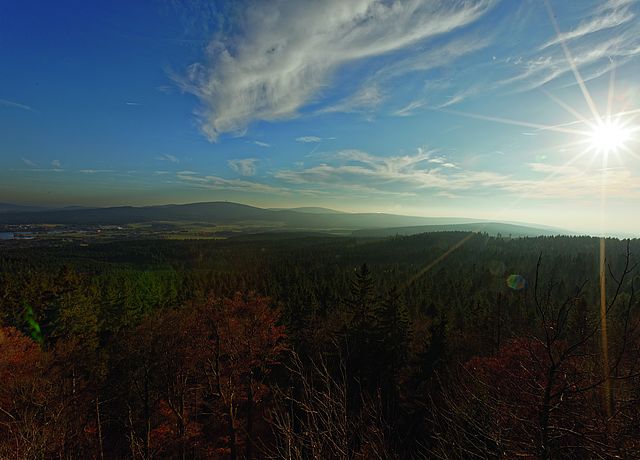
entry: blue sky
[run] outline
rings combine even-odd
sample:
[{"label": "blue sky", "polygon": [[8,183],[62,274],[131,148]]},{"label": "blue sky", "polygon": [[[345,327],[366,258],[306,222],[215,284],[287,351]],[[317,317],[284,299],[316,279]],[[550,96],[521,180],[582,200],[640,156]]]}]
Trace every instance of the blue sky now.
[{"label": "blue sky", "polygon": [[[639,3],[632,0],[586,1],[411,0],[237,1],[227,3],[195,0],[80,2],[25,1],[0,3],[0,202],[55,205],[134,205],[229,200],[262,206],[323,206],[351,211],[376,211],[431,216],[459,216],[540,223],[578,230],[636,233],[639,227],[640,169],[635,112],[640,106],[640,62]],[[607,109],[624,132],[627,141],[604,155],[591,146],[589,133],[597,117],[604,118]]]}]

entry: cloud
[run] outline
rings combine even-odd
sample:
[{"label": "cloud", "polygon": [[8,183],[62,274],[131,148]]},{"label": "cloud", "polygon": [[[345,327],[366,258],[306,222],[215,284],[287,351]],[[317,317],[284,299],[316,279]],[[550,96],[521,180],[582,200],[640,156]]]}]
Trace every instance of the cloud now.
[{"label": "cloud", "polygon": [[126,104],[124,105],[131,106],[142,106],[142,104],[137,102],[128,101],[124,103]]},{"label": "cloud", "polygon": [[61,169],[61,161],[57,159],[55,159],[51,161],[51,166],[56,169]]},{"label": "cloud", "polygon": [[217,176],[209,175],[203,175],[193,172],[180,172],[175,176],[182,182],[201,188],[224,191],[235,191],[261,193],[270,193],[275,194],[290,193],[289,189],[276,187],[267,184],[241,179],[228,179]]},{"label": "cloud", "polygon": [[182,90],[195,94],[203,105],[199,113],[202,131],[214,142],[221,134],[231,132],[242,133],[252,121],[286,119],[298,115],[300,108],[323,95],[322,91],[331,86],[332,77],[339,68],[356,61],[389,54],[423,42],[474,22],[493,6],[494,0],[469,0],[464,2],[413,0],[402,2],[389,2],[382,0],[329,0],[322,2],[301,2],[297,0],[282,0],[276,3],[255,0],[246,2],[228,32],[214,38],[207,49],[207,62],[191,64],[183,77],[175,77]]},{"label": "cloud", "polygon": [[79,172],[85,174],[92,174],[107,173],[111,173],[115,172],[115,170],[111,170],[105,169],[101,170],[91,169],[82,169],[77,172]]},{"label": "cloud", "polygon": [[425,104],[425,100],[416,100],[397,110],[392,113],[392,115],[400,117],[412,116],[415,110],[421,107]]},{"label": "cloud", "polygon": [[435,194],[437,196],[446,198],[451,199],[461,198],[461,196],[450,192],[444,191],[442,191]]},{"label": "cloud", "polygon": [[449,97],[447,101],[435,107],[441,109],[446,108],[459,103],[471,96],[476,94],[480,92],[480,86],[471,86],[473,87],[466,88],[454,94],[453,96]]},{"label": "cloud", "polygon": [[11,108],[16,108],[29,111],[34,111],[33,108],[27,105],[12,101],[3,99],[0,99],[0,106]]},{"label": "cloud", "polygon": [[[464,170],[452,162],[425,149],[418,149],[414,154],[398,156],[377,156],[358,150],[341,151],[334,155],[332,161],[304,168],[286,169],[274,172],[274,177],[284,182],[300,187],[337,191],[357,191],[356,187],[371,193],[411,196],[430,192],[437,196],[452,198],[466,195],[481,196],[493,195],[525,197],[529,199],[596,199],[599,195],[602,182],[602,171],[585,166],[563,166],[538,163],[530,163],[527,170],[519,170],[517,175],[492,171]],[[627,169],[611,168],[605,171],[608,197],[640,198],[640,179]]]},{"label": "cloud", "polygon": [[[465,178],[461,175],[457,176],[456,180],[452,180],[443,170],[457,168],[453,163],[447,161],[442,157],[434,157],[433,152],[420,148],[413,155],[391,156],[375,156],[361,150],[346,150],[338,152],[334,156],[335,164],[324,163],[303,169],[276,171],[274,177],[293,184],[315,185],[320,187],[331,188],[350,186],[356,183],[380,192],[409,194],[415,195],[415,188],[466,188],[466,181],[475,186],[477,180]],[[391,189],[401,185],[410,185],[409,189],[400,191]]]},{"label": "cloud", "polygon": [[271,146],[270,144],[260,141],[254,141],[253,143],[258,146],[265,148],[267,148]]},{"label": "cloud", "polygon": [[37,163],[34,162],[24,157],[21,158],[22,162],[28,166],[32,167],[36,167],[38,166]]},{"label": "cloud", "polygon": [[[640,54],[640,36],[635,29],[635,15],[626,7],[631,3],[626,1],[607,2],[602,8],[596,9],[594,14],[588,21],[580,23],[577,27],[545,42],[531,56],[505,60],[518,70],[515,76],[500,79],[492,88],[515,84],[520,91],[538,88],[570,73],[573,68],[559,45],[563,40],[568,43],[573,62],[583,75],[583,80],[587,81],[602,75],[615,66],[623,65]],[[613,29],[606,36],[590,37],[606,29]]]},{"label": "cloud", "polygon": [[315,136],[303,136],[301,137],[296,138],[297,143],[298,142],[305,143],[318,143],[322,141],[322,138]]},{"label": "cloud", "polygon": [[540,49],[543,50],[549,47],[573,40],[578,39],[590,34],[619,26],[633,19],[635,15],[626,8],[609,10],[603,16],[597,16],[586,22],[581,23],[574,29],[570,31],[562,33],[541,46]]},{"label": "cloud", "polygon": [[377,85],[371,84],[363,86],[354,94],[346,98],[334,105],[329,106],[319,110],[319,113],[341,112],[345,113],[364,112],[372,110],[381,104],[385,98],[385,96]]},{"label": "cloud", "polygon": [[256,174],[256,165],[259,160],[254,158],[247,158],[249,159],[244,159],[228,160],[228,164],[231,169],[236,172],[244,176],[252,176]]},{"label": "cloud", "polygon": [[178,158],[172,155],[168,154],[164,154],[153,158],[156,159],[154,160],[171,162],[172,163],[177,164],[181,161]]}]

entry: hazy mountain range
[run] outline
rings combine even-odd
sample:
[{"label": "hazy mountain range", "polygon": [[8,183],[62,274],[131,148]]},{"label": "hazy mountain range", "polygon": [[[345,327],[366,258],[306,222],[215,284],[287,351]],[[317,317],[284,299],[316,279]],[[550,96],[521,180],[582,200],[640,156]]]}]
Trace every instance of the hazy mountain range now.
[{"label": "hazy mountain range", "polygon": [[5,204],[0,205],[0,225],[29,224],[98,225],[123,225],[148,222],[194,222],[224,225],[251,225],[254,230],[263,223],[266,229],[289,231],[331,231],[352,232],[356,235],[380,237],[399,234],[404,235],[436,231],[475,231],[516,236],[554,235],[571,233],[564,230],[526,224],[482,221],[478,219],[410,216],[380,213],[348,213],[325,208],[307,207],[284,209],[267,209],[230,202],[208,202],[202,203],[135,207],[131,206],[96,208],[71,207],[60,209],[46,209]]}]

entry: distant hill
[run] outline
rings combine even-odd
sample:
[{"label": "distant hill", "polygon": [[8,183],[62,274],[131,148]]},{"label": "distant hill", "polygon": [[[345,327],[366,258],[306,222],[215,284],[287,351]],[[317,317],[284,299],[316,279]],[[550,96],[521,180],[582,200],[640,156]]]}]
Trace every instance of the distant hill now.
[{"label": "distant hill", "polygon": [[294,208],[268,208],[271,210],[276,210],[280,211],[285,210],[304,213],[317,214],[347,214],[345,212],[327,208],[321,207],[298,207]]},{"label": "distant hill", "polygon": [[36,206],[19,205],[7,203],[0,203],[0,213],[26,212],[30,212],[41,211],[45,210],[48,208]]},{"label": "distant hill", "polygon": [[362,236],[380,236],[450,230],[481,231],[517,236],[556,234],[561,233],[532,227],[484,222],[472,219],[456,218],[407,216],[381,213],[346,213],[324,208],[266,209],[230,202],[207,202],[201,203],[137,207],[79,208],[40,211],[0,213],[0,224],[121,225],[150,222],[197,222],[218,225],[251,225],[253,232],[260,231],[261,224],[268,231],[276,229],[291,231],[347,231]]},{"label": "distant hill", "polygon": [[399,235],[413,235],[422,233],[458,231],[486,233],[493,236],[500,235],[506,237],[549,236],[570,234],[571,233],[560,229],[544,228],[506,223],[492,222],[483,222],[480,223],[416,226],[378,229],[368,229],[356,230],[352,232],[352,236],[365,237],[385,237]]},{"label": "distant hill", "polygon": [[378,213],[313,213],[290,210],[271,210],[230,202],[209,202],[178,205],[168,205],[137,207],[130,206],[102,208],[50,210],[37,212],[9,213],[0,214],[0,224],[67,224],[84,225],[107,224],[124,224],[159,221],[198,222],[222,224],[252,222],[265,222],[273,226],[274,223],[286,227],[304,229],[351,229],[372,228],[469,222],[470,219],[417,217]]}]

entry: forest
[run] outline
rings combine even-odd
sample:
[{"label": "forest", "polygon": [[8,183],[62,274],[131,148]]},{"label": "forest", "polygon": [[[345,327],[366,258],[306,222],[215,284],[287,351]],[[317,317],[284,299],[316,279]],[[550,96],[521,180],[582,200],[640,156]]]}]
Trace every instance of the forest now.
[{"label": "forest", "polygon": [[639,282],[640,241],[571,236],[518,238],[496,237],[485,233],[443,232],[381,238],[279,235],[259,235],[217,240],[137,240],[89,244],[32,245],[0,241],[0,459],[7,459],[432,459],[541,459],[640,458],[640,306],[636,294]]}]

